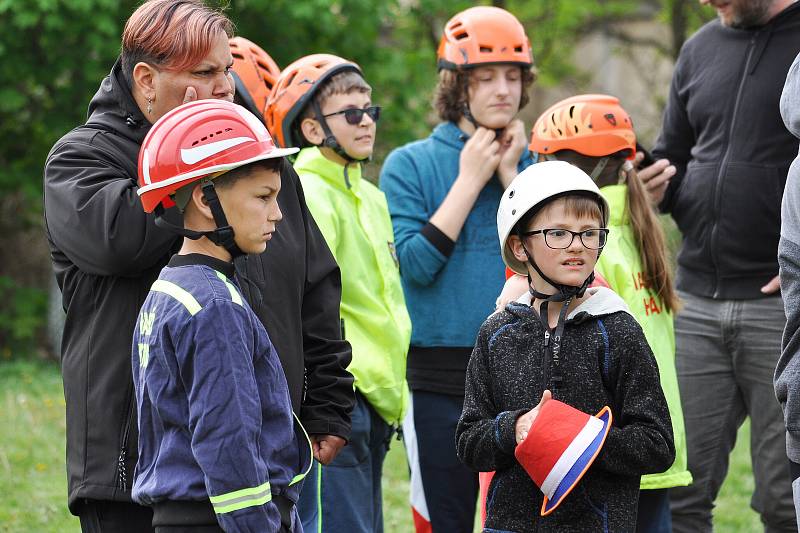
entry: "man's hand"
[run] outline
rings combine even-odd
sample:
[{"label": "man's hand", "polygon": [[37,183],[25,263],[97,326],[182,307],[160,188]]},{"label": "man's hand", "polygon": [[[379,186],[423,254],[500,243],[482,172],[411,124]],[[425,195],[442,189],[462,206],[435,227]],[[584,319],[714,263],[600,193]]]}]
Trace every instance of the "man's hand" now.
[{"label": "man's hand", "polygon": [[197,93],[196,89],[192,86],[188,86],[185,92],[184,99],[183,97],[183,102],[184,104],[190,102],[191,102],[197,99]]},{"label": "man's hand", "polygon": [[767,294],[774,294],[780,290],[780,276],[776,276],[772,279],[765,285],[760,289],[762,293]]},{"label": "man's hand", "polygon": [[480,126],[465,144],[460,154],[459,167],[459,179],[466,181],[475,190],[481,191],[496,170],[501,159],[500,150],[500,143],[496,140],[494,131]]},{"label": "man's hand", "polygon": [[540,410],[544,403],[552,399],[552,394],[550,390],[545,390],[539,403],[539,404],[528,412],[520,416],[517,420],[515,428],[515,434],[517,445],[521,444],[527,436],[533,422],[538,415]]},{"label": "man's hand", "polygon": [[665,159],[658,160],[650,166],[643,168],[638,168],[644,156],[640,151],[636,156],[635,164],[638,170],[638,177],[643,183],[650,198],[651,205],[657,207],[663,199],[667,188],[671,179],[676,173],[676,167],[670,164],[669,160]]},{"label": "man's hand", "polygon": [[504,187],[508,187],[518,172],[518,166],[519,160],[527,144],[527,138],[523,122],[519,119],[515,119],[505,128],[500,139],[498,139],[500,147],[499,151],[501,158],[497,170],[500,180]]},{"label": "man's hand", "polygon": [[340,437],[332,435],[310,435],[314,458],[323,465],[330,464],[344,445],[345,447],[346,441]]}]

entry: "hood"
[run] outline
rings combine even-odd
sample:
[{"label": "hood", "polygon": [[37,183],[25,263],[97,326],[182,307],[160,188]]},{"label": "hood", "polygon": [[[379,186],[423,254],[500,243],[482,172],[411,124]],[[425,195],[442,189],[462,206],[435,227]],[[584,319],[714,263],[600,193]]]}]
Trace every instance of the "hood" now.
[{"label": "hood", "polygon": [[118,58],[110,73],[102,82],[89,104],[87,121],[86,125],[100,129],[114,132],[129,138],[140,145],[152,125],[144,116],[133,98],[130,87],[122,72],[121,62]]},{"label": "hood", "polygon": [[[609,288],[603,287],[589,287],[586,292],[591,296],[570,312],[567,318],[568,322],[573,320],[580,321],[590,318],[606,316],[620,311],[631,314],[628,306],[622,298]],[[506,311],[521,318],[529,318],[533,315],[538,321],[538,317],[531,307],[532,295],[528,291],[519,298],[506,306]]]},{"label": "hood", "polygon": [[[755,38],[759,35],[762,35],[754,51],[754,58],[747,75],[753,75],[762,58],[763,58],[774,33],[785,32],[796,33],[798,29],[797,13],[800,8],[800,3],[794,3],[791,4],[763,25],[750,28],[739,28],[733,29],[733,31],[746,32],[749,38]],[[715,23],[720,24],[719,19],[715,19]]]},{"label": "hood", "polygon": [[800,54],[795,59],[789,70],[780,100],[780,111],[785,125],[792,134],[800,138]]}]

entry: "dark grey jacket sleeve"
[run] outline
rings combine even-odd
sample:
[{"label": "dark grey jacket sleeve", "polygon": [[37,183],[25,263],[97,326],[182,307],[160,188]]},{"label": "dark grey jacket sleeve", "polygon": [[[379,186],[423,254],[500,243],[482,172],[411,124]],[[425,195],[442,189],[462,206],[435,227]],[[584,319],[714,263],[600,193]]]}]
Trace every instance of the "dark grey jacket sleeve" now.
[{"label": "dark grey jacket sleeve", "polygon": [[[781,288],[787,318],[787,322],[782,341],[782,352],[776,370],[774,383],[776,396],[783,410],[787,434],[787,451],[790,461],[797,464],[797,470],[800,471],[800,245],[783,236],[779,240],[778,258],[780,270]],[[795,220],[791,223],[798,223],[800,220]],[[784,224],[790,222],[784,219]]]},{"label": "dark grey jacket sleeve", "polygon": [[478,471],[493,471],[513,466],[516,462],[514,451],[516,446],[515,433],[516,420],[528,409],[514,411],[498,412],[489,383],[491,382],[489,371],[491,363],[485,324],[481,329],[474,349],[467,367],[464,406],[456,431],[456,444],[458,458],[467,466]]},{"label": "dark grey jacket sleeve", "polygon": [[130,161],[127,166],[112,155],[112,151],[104,149],[102,133],[95,133],[90,142],[68,141],[57,144],[48,156],[44,171],[44,190],[45,216],[48,232],[55,245],[82,271],[89,274],[105,276],[136,276],[154,265],[168,253],[176,238],[173,234],[159,229],[154,225],[154,217],[145,213],[136,192],[137,186],[136,175],[131,175]]},{"label": "dark grey jacket sleeve", "polygon": [[800,475],[800,189],[800,158],[795,160],[790,169],[782,204],[782,218],[781,235],[778,248],[778,259],[781,290],[787,321],[782,340],[782,352],[776,368],[774,383],[776,396],[783,410],[786,429],[787,454],[792,466],[793,480]]},{"label": "dark grey jacket sleeve", "polygon": [[[786,429],[787,454],[789,458],[793,483],[800,477],[800,155],[790,165],[781,208],[781,229],[778,250],[779,276],[787,323],[783,334],[781,355],[775,372],[774,383],[776,396],[783,410]],[[796,136],[800,136],[800,55],[798,55],[789,70],[780,103],[781,114],[787,128]],[[800,491],[795,489],[795,507],[800,517]]]},{"label": "dark grey jacket sleeve", "polygon": [[341,281],[340,270],[320,230],[307,207],[300,180],[296,179],[300,203],[306,216],[307,272],[302,308],[303,348],[307,382],[306,393],[301,412],[301,419],[309,434],[334,435],[349,440],[351,427],[351,413],[355,403],[352,374],[347,370],[352,358],[351,345],[343,338],[340,323]]},{"label": "dark grey jacket sleeve", "polygon": [[661,211],[666,213],[671,211],[675,195],[684,177],[687,165],[691,157],[691,150],[695,143],[695,134],[688,117],[686,105],[686,96],[681,85],[681,73],[684,68],[685,56],[683,50],[675,67],[671,82],[668,99],[663,116],[662,128],[653,151],[653,155],[656,159],[667,158],[676,168],[676,173],[671,180],[660,206]]}]

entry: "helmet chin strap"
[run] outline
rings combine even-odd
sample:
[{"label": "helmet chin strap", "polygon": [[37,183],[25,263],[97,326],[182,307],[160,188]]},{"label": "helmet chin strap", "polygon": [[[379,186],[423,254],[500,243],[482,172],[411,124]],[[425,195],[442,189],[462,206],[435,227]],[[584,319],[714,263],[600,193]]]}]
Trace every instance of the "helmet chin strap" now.
[{"label": "helmet chin strap", "polygon": [[462,109],[462,114],[476,129],[482,127],[494,131],[497,139],[503,134],[505,128],[490,128],[486,126],[479,124],[472,114],[469,106],[468,102],[464,102]]},{"label": "helmet chin strap", "polygon": [[316,119],[320,123],[325,137],[321,145],[331,149],[346,161],[343,172],[346,186],[349,190],[351,186],[348,174],[348,166],[353,163],[360,163],[370,160],[369,156],[364,158],[358,159],[353,158],[343,149],[330,129],[318,103],[316,98],[312,98],[312,106]]},{"label": "helmet chin strap", "polygon": [[[560,352],[566,319],[569,307],[573,299],[582,297],[588,287],[594,279],[594,272],[579,286],[573,286],[557,283],[544,274],[535,261],[526,246],[523,235],[518,230],[518,235],[529,263],[543,280],[555,288],[557,292],[553,294],[542,293],[534,288],[532,277],[528,273],[528,281],[529,291],[533,298],[540,299],[539,318],[544,328],[544,343],[546,352],[551,356],[547,374],[550,389],[554,392],[559,389],[563,381]],[[551,329],[549,323],[548,307],[550,302],[564,302],[559,314],[556,327]]]},{"label": "helmet chin strap", "polygon": [[213,184],[212,180],[204,180],[202,186],[202,193],[211,210],[217,228],[210,231],[195,231],[171,223],[164,218],[165,211],[161,203],[157,206],[155,212],[156,216],[155,223],[158,227],[164,229],[193,240],[197,240],[204,236],[216,245],[225,248],[233,259],[246,254],[236,245],[233,228],[228,222]]}]

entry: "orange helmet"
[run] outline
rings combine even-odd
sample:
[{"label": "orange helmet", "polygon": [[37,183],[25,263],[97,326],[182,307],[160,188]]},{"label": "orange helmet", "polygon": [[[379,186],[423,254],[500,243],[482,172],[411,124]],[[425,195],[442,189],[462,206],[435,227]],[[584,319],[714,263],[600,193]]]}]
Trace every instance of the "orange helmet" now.
[{"label": "orange helmet", "polygon": [[533,125],[529,147],[532,152],[543,154],[552,154],[561,150],[571,150],[590,157],[605,157],[624,150],[629,150],[627,159],[632,160],[636,152],[636,139],[631,118],[621,106],[617,98],[609,95],[591,94],[576,96],[562,100],[545,111]]},{"label": "orange helmet", "polygon": [[313,96],[322,84],[336,74],[349,70],[362,74],[360,67],[355,63],[331,54],[313,54],[296,60],[284,69],[278,79],[268,100],[265,115],[265,120],[269,131],[273,133],[277,142],[281,146],[298,146],[302,145],[302,139],[295,138],[292,125],[306,105],[312,100]]},{"label": "orange helmet", "polygon": [[263,117],[269,95],[280,73],[280,69],[273,59],[261,48],[252,42],[242,37],[234,37],[229,40],[233,61],[233,70],[236,83],[236,94],[250,110],[256,112]]},{"label": "orange helmet", "polygon": [[466,68],[488,64],[509,63],[531,68],[533,59],[529,41],[522,25],[514,15],[501,8],[489,6],[479,6],[467,9],[457,14],[446,23],[437,53],[439,69],[451,69]]}]

